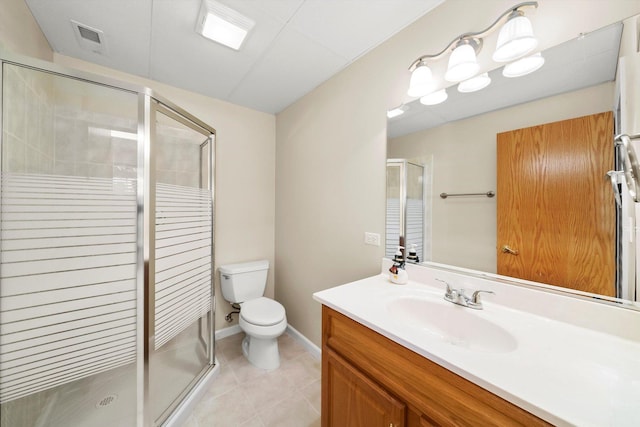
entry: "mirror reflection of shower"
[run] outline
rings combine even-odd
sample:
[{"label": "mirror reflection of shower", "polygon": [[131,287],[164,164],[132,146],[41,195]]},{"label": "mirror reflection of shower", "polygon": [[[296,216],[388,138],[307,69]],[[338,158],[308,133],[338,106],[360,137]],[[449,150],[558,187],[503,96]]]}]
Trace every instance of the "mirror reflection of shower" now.
[{"label": "mirror reflection of shower", "polygon": [[431,187],[431,168],[430,161],[420,164],[403,159],[387,159],[386,210],[387,218],[385,236],[385,257],[392,259],[399,245],[405,247],[405,256],[414,249],[420,262],[431,260],[430,238],[431,234],[431,208],[429,204]]}]

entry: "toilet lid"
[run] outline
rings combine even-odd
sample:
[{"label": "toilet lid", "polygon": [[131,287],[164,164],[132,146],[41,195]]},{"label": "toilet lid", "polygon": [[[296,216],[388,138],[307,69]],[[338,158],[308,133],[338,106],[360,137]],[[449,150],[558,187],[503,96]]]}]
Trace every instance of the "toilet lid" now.
[{"label": "toilet lid", "polygon": [[269,298],[263,297],[247,301],[241,304],[241,310],[240,314],[246,322],[256,325],[263,326],[269,326],[274,325],[282,321],[285,317],[285,308],[279,303]]}]

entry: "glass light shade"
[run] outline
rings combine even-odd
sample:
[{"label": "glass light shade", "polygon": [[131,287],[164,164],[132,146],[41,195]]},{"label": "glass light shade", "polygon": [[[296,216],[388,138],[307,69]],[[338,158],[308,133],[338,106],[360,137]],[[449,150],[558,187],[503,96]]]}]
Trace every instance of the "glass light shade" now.
[{"label": "glass light shade", "polygon": [[488,75],[488,73],[484,73],[477,76],[459,83],[458,87],[458,91],[462,93],[466,93],[478,91],[486,87],[491,83],[491,79]]},{"label": "glass light shade", "polygon": [[447,81],[454,82],[459,82],[473,77],[479,70],[479,65],[477,62],[475,50],[470,44],[464,44],[455,48],[450,56],[447,70],[444,77]]},{"label": "glass light shade", "polygon": [[420,103],[427,105],[434,105],[439,104],[445,101],[449,97],[445,89],[443,89],[429,94],[420,98]]},{"label": "glass light shade", "polygon": [[535,38],[530,20],[524,16],[514,16],[505,23],[501,29],[498,36],[498,40],[495,51],[492,56],[492,59],[497,62],[509,62],[519,58],[533,51],[538,46],[538,40]]},{"label": "glass light shade", "polygon": [[540,52],[535,54],[521,59],[514,62],[508,64],[504,66],[503,72],[504,77],[518,77],[526,75],[535,71],[542,67],[545,61]]},{"label": "glass light shade", "polygon": [[420,97],[425,95],[429,93],[434,90],[434,85],[432,73],[429,67],[425,64],[420,64],[412,73],[409,87],[407,94],[412,97]]}]

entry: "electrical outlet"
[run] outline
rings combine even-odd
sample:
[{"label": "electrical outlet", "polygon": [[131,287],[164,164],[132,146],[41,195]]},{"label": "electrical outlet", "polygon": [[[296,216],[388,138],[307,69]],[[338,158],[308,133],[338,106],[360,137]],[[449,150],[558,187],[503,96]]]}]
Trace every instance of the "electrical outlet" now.
[{"label": "electrical outlet", "polygon": [[370,245],[376,246],[380,246],[380,234],[377,233],[365,232],[364,237],[364,243]]}]

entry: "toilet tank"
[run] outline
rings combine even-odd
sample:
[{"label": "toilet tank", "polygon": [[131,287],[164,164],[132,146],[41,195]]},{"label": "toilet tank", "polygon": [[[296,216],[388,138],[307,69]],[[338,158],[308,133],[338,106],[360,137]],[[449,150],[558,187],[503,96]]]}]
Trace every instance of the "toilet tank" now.
[{"label": "toilet tank", "polygon": [[238,303],[263,296],[266,286],[269,262],[266,260],[252,262],[224,265],[219,267],[222,294],[224,299],[232,303]]}]

